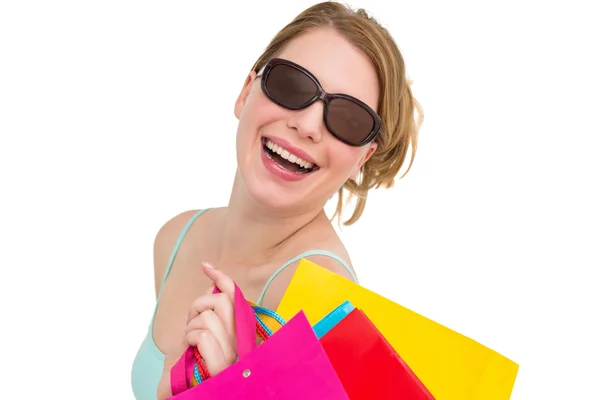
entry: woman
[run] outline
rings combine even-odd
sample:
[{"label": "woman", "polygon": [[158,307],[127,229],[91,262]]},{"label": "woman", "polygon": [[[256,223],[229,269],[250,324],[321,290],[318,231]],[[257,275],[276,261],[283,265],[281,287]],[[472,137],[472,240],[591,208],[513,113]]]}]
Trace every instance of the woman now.
[{"label": "woman", "polygon": [[[275,310],[300,258],[306,258],[349,279],[356,280],[348,255],[324,210],[325,203],[337,192],[339,196],[335,216],[341,217],[344,189],[357,196],[356,208],[346,225],[356,222],[364,209],[368,190],[378,186],[390,187],[405,161],[410,145],[414,150],[422,114],[406,79],[403,58],[389,33],[362,10],[354,11],[339,3],[325,2],[309,8],[278,33],[252,68],[235,103],[235,115],[239,121],[236,144],[237,169],[228,207],[183,212],[168,221],[157,234],[154,247],[157,305],[147,335],[138,352],[132,369],[132,387],[137,400],[171,397],[169,377],[170,369],[190,344],[198,347],[212,376],[236,360],[233,307],[233,282],[237,283],[247,299]],[[211,294],[216,284],[223,293],[218,295]]]}]

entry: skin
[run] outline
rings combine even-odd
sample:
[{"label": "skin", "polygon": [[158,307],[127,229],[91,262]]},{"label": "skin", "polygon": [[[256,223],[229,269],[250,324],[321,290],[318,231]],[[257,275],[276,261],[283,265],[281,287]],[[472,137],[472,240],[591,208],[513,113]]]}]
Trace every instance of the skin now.
[{"label": "skin", "polygon": [[[214,375],[234,362],[236,357],[233,305],[234,281],[248,300],[255,301],[270,275],[286,261],[307,250],[322,249],[334,252],[350,263],[348,253],[323,210],[325,203],[348,179],[353,179],[376,148],[376,143],[357,148],[349,146],[335,139],[327,130],[323,122],[323,102],[318,102],[303,110],[291,111],[274,104],[261,91],[259,78],[252,71],[246,79],[235,103],[234,112],[239,121],[236,146],[238,166],[228,206],[209,210],[197,219],[184,239],[163,289],[155,320],[153,335],[158,348],[165,354],[165,364],[158,391],[158,400],[171,397],[169,371],[189,345],[198,346],[210,373]],[[376,110],[379,92],[376,73],[366,56],[335,31],[318,29],[294,38],[279,56],[300,64],[313,73],[328,92],[352,94]],[[321,168],[299,183],[283,181],[268,171],[261,162],[262,135],[281,137],[310,154]],[[154,248],[156,292],[158,292],[174,243],[195,209],[176,216],[166,223],[157,234]],[[276,309],[297,265],[287,268],[271,283],[263,302],[263,306]],[[338,263],[328,257],[313,256],[308,259],[351,280],[350,274]],[[212,294],[215,285],[221,290],[221,294]]]}]

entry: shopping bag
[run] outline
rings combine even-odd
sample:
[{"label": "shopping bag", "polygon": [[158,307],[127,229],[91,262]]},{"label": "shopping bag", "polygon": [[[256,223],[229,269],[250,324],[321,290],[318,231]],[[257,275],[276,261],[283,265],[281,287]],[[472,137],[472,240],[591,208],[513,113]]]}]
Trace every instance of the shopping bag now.
[{"label": "shopping bag", "polygon": [[[290,318],[302,309],[312,326],[344,301],[349,301],[357,308],[364,312],[399,355],[410,367],[437,400],[506,400],[510,397],[519,367],[516,363],[493,350],[453,330],[389,300],[378,294],[360,286],[306,259],[302,259],[276,311],[283,319]],[[268,321],[273,329],[278,329],[277,325]]]},{"label": "shopping bag", "polygon": [[[345,301],[313,326],[314,333],[319,338],[328,357],[348,395],[351,400],[367,399],[374,398],[382,400],[390,399],[415,400],[435,400],[432,395],[361,310],[356,309],[349,301]],[[263,323],[265,318],[271,318],[280,325],[285,325],[285,320],[274,312],[251,303],[258,315],[257,319]]]},{"label": "shopping bag", "polygon": [[350,399],[409,400],[435,400],[433,396],[363,312],[355,308],[349,301],[345,301],[314,325],[313,329],[319,338],[325,351]]},{"label": "shopping bag", "polygon": [[[436,400],[411,369],[396,352],[361,309],[353,308],[348,314],[344,316],[323,335],[320,340],[327,355],[350,399],[407,400]],[[340,314],[339,306],[336,313]]]},{"label": "shopping bag", "polygon": [[349,301],[345,301],[333,310],[314,325],[313,329],[318,338],[320,339],[328,332],[353,311],[355,308]]},{"label": "shopping bag", "polygon": [[298,312],[274,334],[258,346],[256,344],[256,314],[236,285],[235,302],[236,328],[239,360],[224,370],[192,387],[194,350],[189,347],[171,371],[171,385],[174,396],[169,400],[208,400],[213,399],[228,400],[278,398],[291,400],[312,398],[316,399],[349,400],[322,346],[303,312]]}]

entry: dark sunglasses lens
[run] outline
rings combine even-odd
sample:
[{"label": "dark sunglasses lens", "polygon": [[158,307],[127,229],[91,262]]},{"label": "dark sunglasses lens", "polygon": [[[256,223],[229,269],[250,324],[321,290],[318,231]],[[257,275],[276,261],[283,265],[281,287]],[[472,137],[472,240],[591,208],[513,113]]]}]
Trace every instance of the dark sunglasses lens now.
[{"label": "dark sunglasses lens", "polygon": [[330,130],[341,138],[351,143],[356,144],[362,143],[369,135],[372,131],[374,127],[374,120],[370,113],[360,105],[349,100],[341,98],[335,98],[330,103],[327,110],[327,123]]},{"label": "dark sunglasses lens", "polygon": [[298,108],[305,105],[314,98],[317,92],[317,86],[307,75],[297,69],[287,65],[281,64],[274,66],[270,71],[266,79],[265,88],[269,96],[275,101],[286,107],[294,108]]}]

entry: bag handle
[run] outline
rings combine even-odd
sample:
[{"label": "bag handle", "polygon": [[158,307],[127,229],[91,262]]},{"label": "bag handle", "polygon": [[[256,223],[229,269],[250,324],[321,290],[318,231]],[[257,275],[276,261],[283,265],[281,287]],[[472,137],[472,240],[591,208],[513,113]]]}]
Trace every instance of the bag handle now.
[{"label": "bag handle", "polygon": [[274,333],[271,330],[259,316],[261,314],[267,316],[276,321],[279,325],[281,327],[286,324],[286,321],[278,314],[274,311],[257,305],[252,305],[253,310],[256,314],[257,325],[257,329],[262,330],[268,338]]},{"label": "bag handle", "polygon": [[[242,292],[238,286],[234,283],[235,287],[234,300],[234,305],[235,325],[238,357],[240,358],[251,352],[256,346],[256,315],[254,310],[244,297]],[[194,364],[195,356],[193,347],[189,346],[188,348],[172,368],[170,374],[171,389],[174,396],[188,389],[191,385],[194,373]],[[216,286],[212,294],[222,293]]]},{"label": "bag handle", "polygon": [[[256,324],[255,319],[255,312],[245,298],[239,287],[234,282],[235,290],[234,302],[235,314],[235,327],[236,331],[237,353],[239,358],[243,357],[252,351],[257,346],[256,339],[256,333],[255,328]],[[213,293],[220,293],[220,291],[216,286]]]},{"label": "bag handle", "polygon": [[[193,348],[189,346],[184,353],[170,371],[170,379],[171,391],[174,396],[187,390],[192,379],[193,372],[194,356]],[[190,370],[189,366],[192,366],[191,375]]]}]

